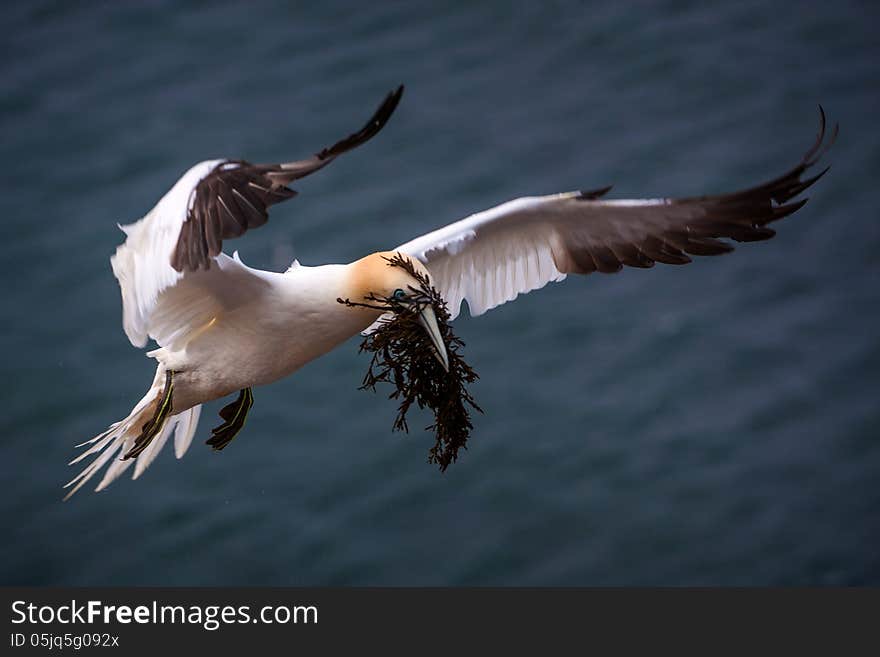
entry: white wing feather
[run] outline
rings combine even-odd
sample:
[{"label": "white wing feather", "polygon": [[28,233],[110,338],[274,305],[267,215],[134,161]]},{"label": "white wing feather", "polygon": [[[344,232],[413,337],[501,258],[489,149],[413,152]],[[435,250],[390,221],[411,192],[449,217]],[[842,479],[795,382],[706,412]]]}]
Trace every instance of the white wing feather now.
[{"label": "white wing feather", "polygon": [[471,315],[477,316],[524,293],[543,287],[548,283],[564,280],[566,275],[557,268],[553,255],[555,232],[547,212],[547,197],[529,197],[514,200],[476,214],[403,244],[394,250],[416,257],[429,267],[435,285],[447,302],[452,319],[458,316],[462,301],[467,300]]},{"label": "white wing feather", "polygon": [[144,347],[150,335],[151,317],[161,293],[178,282],[184,275],[171,267],[170,258],[187,215],[192,193],[196,186],[221,160],[200,162],[186,172],[147,215],[137,222],[119,227],[127,236],[126,241],[117,248],[115,255],[111,257],[111,266],[121,288],[123,307],[123,327],[131,343],[137,347]]},{"label": "white wing feather", "polygon": [[[262,272],[246,267],[235,253],[232,258],[220,252],[208,270],[180,273],[171,266],[170,259],[187,216],[192,194],[200,180],[213,169],[219,161],[206,161],[190,169],[144,218],[132,224],[120,227],[128,237],[111,259],[112,268],[119,282],[123,301],[123,326],[133,346],[143,347],[150,337],[167,351],[177,351],[183,347],[189,335],[221,312],[250,298],[267,284]],[[102,490],[136,462],[133,478],[137,479],[156,457],[173,433],[176,458],[181,458],[190,446],[198,424],[201,406],[197,405],[169,418],[161,432],[136,459],[117,459],[110,464],[96,490]],[[77,462],[89,455],[101,452],[68,486],[74,486],[68,497],[95,475],[116,454],[123,455],[133,443],[133,424],[141,411],[160,391],[165,369],[160,365],[151,389],[125,420],[117,423],[88,443],[92,446],[71,462]],[[149,354],[155,356],[161,349]]]},{"label": "white wing feather", "polygon": [[786,203],[816,181],[824,172],[803,182],[799,177],[812,162],[808,161],[769,183],[731,194],[680,199],[596,200],[588,193],[572,192],[548,196],[517,199],[449,225],[399,246],[397,250],[417,258],[429,267],[435,287],[443,294],[453,318],[459,314],[462,300],[466,300],[474,317],[550,282],[563,280],[568,273],[616,272],[625,265],[646,268],[658,263],[681,264],[691,262],[690,255],[720,255],[734,249],[725,239],[744,242],[768,239],[776,233],[766,226],[802,208],[807,199]]},{"label": "white wing feather", "polygon": [[222,312],[250,299],[267,284],[261,272],[245,266],[235,253],[232,258],[220,252],[208,269],[183,273],[176,271],[169,262],[185,220],[193,192],[198,184],[220,161],[205,161],[190,169],[143,219],[121,228],[128,237],[111,258],[112,268],[119,282],[123,300],[123,327],[133,346],[144,347],[150,338],[170,352],[181,350],[192,332],[200,329]]},{"label": "white wing feather", "polygon": [[820,128],[815,142],[795,167],[768,182],[733,193],[677,199],[597,200],[611,188],[517,199],[471,216],[399,246],[396,250],[417,258],[429,267],[435,287],[443,294],[453,318],[459,314],[462,300],[467,300],[472,316],[481,314],[522,294],[564,278],[567,273],[617,272],[622,266],[651,267],[656,263],[687,264],[691,255],[719,255],[734,250],[728,240],[743,242],[766,240],[776,234],[767,225],[796,212],[807,200],[792,201],[823,176],[828,168],[804,180],[804,173],[815,165],[836,139],[838,129],[836,124],[826,141],[826,117],[820,105]]}]

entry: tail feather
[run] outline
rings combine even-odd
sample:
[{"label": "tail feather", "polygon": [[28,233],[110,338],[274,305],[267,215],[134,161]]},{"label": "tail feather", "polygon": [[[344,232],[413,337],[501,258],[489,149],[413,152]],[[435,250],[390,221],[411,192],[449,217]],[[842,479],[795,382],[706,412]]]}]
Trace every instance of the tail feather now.
[{"label": "tail feather", "polygon": [[68,499],[90,480],[95,474],[115,456],[119,457],[109,465],[95,491],[101,491],[124,473],[133,462],[138,461],[132,479],[137,479],[156,457],[172,433],[175,435],[175,455],[180,459],[184,454],[190,445],[198,423],[201,407],[197,406],[167,418],[160,432],[146,449],[135,459],[122,460],[122,456],[130,449],[141,430],[143,424],[151,418],[143,416],[161,392],[163,387],[154,385],[126,418],[111,425],[108,429],[89,440],[82,443],[76,447],[91,446],[71,461],[71,465],[79,462],[88,456],[95,455],[94,460],[85,467],[80,473],[63,487],[71,489],[63,499]]},{"label": "tail feather", "polygon": [[95,489],[96,492],[103,490],[111,483],[122,475],[135,461],[135,459],[124,459],[120,457],[124,454],[125,445],[123,451],[119,454],[119,458],[115,459],[108,467],[98,485]]},{"label": "tail feather", "polygon": [[93,443],[106,436],[117,427],[121,424],[121,422],[117,422],[110,425],[105,431],[100,433],[94,437],[88,440],[76,445],[75,448],[79,448]]},{"label": "tail feather", "polygon": [[181,418],[175,431],[175,436],[174,445],[176,458],[181,459],[188,449],[194,436],[198,424],[201,408],[201,404],[181,414]]},{"label": "tail feather", "polygon": [[111,429],[106,432],[98,436],[95,440],[100,439],[100,440],[71,461],[70,461],[68,465],[72,465],[82,460],[92,454],[100,451],[106,447],[107,443],[113,440],[115,436],[115,432],[111,433]]},{"label": "tail feather", "polygon": [[131,478],[138,479],[144,471],[153,461],[164,446],[168,438],[174,431],[179,420],[179,416],[172,416],[167,419],[159,433],[136,459],[135,471]]},{"label": "tail feather", "polygon": [[111,441],[108,447],[76,477],[66,484],[65,488],[75,484],[71,491],[65,496],[64,500],[68,499],[80,489],[85,483],[89,481],[94,474],[117,452],[122,444],[122,436]]}]

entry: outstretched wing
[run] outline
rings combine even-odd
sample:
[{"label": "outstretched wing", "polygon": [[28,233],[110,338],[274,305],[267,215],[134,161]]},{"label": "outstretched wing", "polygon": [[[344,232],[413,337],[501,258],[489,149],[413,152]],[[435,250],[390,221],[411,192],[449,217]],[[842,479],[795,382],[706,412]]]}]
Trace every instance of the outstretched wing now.
[{"label": "outstretched wing", "polygon": [[[403,91],[402,86],[387,96],[378,109],[362,129],[307,159],[279,164],[251,164],[245,161],[215,160],[199,163],[184,174],[147,215],[137,222],[120,227],[128,237],[111,258],[111,265],[120,285],[123,302],[123,327],[132,344],[142,348],[151,336],[161,345],[172,338],[179,338],[190,322],[184,317],[170,317],[165,308],[157,310],[160,299],[169,288],[180,285],[181,279],[191,280],[192,295],[181,289],[172,306],[186,313],[193,326],[216,310],[215,303],[235,303],[233,298],[216,299],[216,295],[197,297],[197,288],[223,289],[223,283],[216,278],[234,273],[237,281],[229,289],[248,290],[262,283],[258,280],[247,281],[253,272],[221,254],[223,240],[235,237],[266,222],[269,206],[296,195],[287,185],[324,167],[341,154],[364,143],[380,131],[396,108]],[[192,304],[176,302],[192,296]]]},{"label": "outstretched wing", "polygon": [[278,164],[254,164],[241,160],[219,162],[199,181],[191,198],[186,219],[181,228],[171,260],[172,267],[178,271],[192,271],[210,266],[211,260],[221,252],[223,240],[238,237],[248,230],[261,226],[268,220],[268,208],[272,205],[291,198],[297,193],[286,186],[324,167],[338,156],[363,144],[377,134],[384,126],[394,111],[403,93],[403,85],[388,95],[368,122],[358,131],[306,159]]},{"label": "outstretched wing", "polygon": [[820,106],[820,131],[815,143],[796,166],[778,178],[752,188],[729,194],[677,199],[623,200],[598,200],[610,189],[517,199],[469,217],[399,246],[396,250],[416,257],[429,267],[435,287],[443,294],[453,317],[457,316],[464,299],[475,316],[553,281],[563,280],[568,273],[617,272],[625,265],[646,268],[660,263],[683,264],[691,262],[690,255],[718,255],[734,250],[725,238],[741,242],[766,240],[776,233],[766,225],[798,210],[807,200],[791,201],[820,178],[827,169],[809,178],[803,177],[833,143],[838,131],[837,125],[824,147],[826,121],[824,112]]}]

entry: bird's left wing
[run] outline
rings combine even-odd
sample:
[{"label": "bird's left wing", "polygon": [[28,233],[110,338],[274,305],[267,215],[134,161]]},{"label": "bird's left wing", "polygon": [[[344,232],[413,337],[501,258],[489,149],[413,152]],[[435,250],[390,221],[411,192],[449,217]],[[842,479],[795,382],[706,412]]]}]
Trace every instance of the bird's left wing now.
[{"label": "bird's left wing", "polygon": [[199,180],[189,201],[186,220],[181,227],[171,258],[171,265],[177,272],[207,269],[212,259],[221,252],[223,240],[239,237],[246,231],[264,225],[268,219],[268,207],[293,197],[297,194],[286,186],[292,182],[320,170],[340,155],[365,143],[382,129],[396,108],[403,93],[402,85],[386,97],[369,120],[361,129],[306,159],[278,164],[254,164],[241,160],[230,160],[219,162]]},{"label": "bird's left wing", "polygon": [[825,116],[820,106],[821,125],[817,140],[798,165],[776,179],[755,187],[730,194],[678,199],[622,200],[599,200],[610,189],[517,199],[469,217],[399,246],[396,250],[414,256],[429,267],[433,284],[446,299],[452,318],[458,315],[462,301],[467,300],[471,314],[475,316],[553,281],[563,280],[568,273],[618,272],[623,265],[646,268],[660,263],[683,264],[691,262],[690,255],[719,255],[734,250],[724,238],[742,242],[768,239],[776,233],[766,225],[795,212],[807,199],[790,202],[826,172],[803,178],[836,138],[837,126],[825,147]]},{"label": "bird's left wing", "polygon": [[[387,96],[367,123],[358,131],[306,159],[278,164],[254,164],[241,160],[212,160],[198,164],[185,173],[148,214],[139,221],[120,227],[128,237],[110,260],[122,292],[124,330],[134,346],[143,347],[151,336],[163,345],[175,326],[188,326],[187,322],[169,312],[168,308],[188,309],[187,316],[196,324],[225,304],[236,302],[234,298],[201,297],[201,302],[194,305],[187,300],[199,298],[197,292],[206,286],[216,291],[225,289],[242,290],[241,299],[247,299],[248,291],[261,284],[254,271],[221,254],[223,242],[265,223],[269,206],[296,195],[287,185],[324,167],[340,155],[363,144],[377,134],[387,122],[401,98],[403,86]],[[174,303],[163,303],[163,297],[174,298]],[[167,292],[174,287],[182,288],[173,294]],[[234,276],[236,281],[224,277]]]}]

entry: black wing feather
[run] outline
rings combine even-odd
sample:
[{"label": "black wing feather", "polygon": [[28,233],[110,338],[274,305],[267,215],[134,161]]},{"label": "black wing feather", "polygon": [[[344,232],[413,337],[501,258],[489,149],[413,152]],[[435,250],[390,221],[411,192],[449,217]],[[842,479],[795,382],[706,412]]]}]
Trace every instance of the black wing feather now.
[{"label": "black wing feather", "polygon": [[199,182],[195,189],[186,220],[182,226],[171,259],[171,266],[179,272],[210,268],[211,261],[221,252],[223,240],[235,238],[266,223],[270,206],[294,197],[298,193],[286,186],[292,182],[317,171],[331,162],[338,156],[365,143],[382,129],[396,108],[403,93],[403,85],[388,95],[368,122],[358,131],[304,160],[275,164],[255,164],[242,160],[228,160],[221,163]]},{"label": "black wing feather", "polygon": [[[789,202],[816,182],[828,171],[827,167],[815,175],[802,179],[805,172],[816,164],[835,141],[839,130],[837,124],[826,141],[826,116],[820,105],[820,125],[816,140],[797,165],[782,175],[762,184],[734,193],[667,200],[661,205],[645,209],[618,209],[606,205],[606,213],[618,212],[621,225],[627,223],[623,215],[630,214],[633,220],[641,221],[641,212],[651,212],[653,219],[620,234],[606,229],[599,239],[574,240],[553,253],[559,271],[569,273],[616,272],[624,265],[648,268],[657,262],[669,264],[686,264],[692,261],[689,255],[704,256],[725,254],[734,249],[725,239],[741,242],[750,242],[770,239],[776,232],[766,225],[787,216],[803,207],[807,199]],[[603,206],[603,202],[596,199],[608,190],[603,189],[590,192],[580,192],[574,202]]]}]

